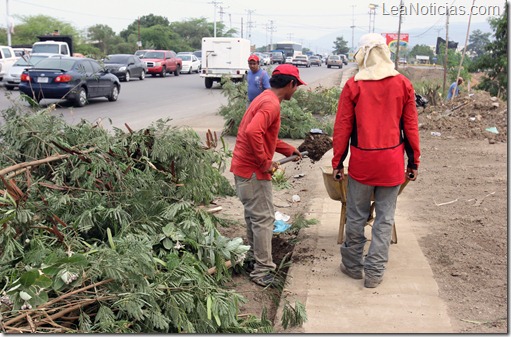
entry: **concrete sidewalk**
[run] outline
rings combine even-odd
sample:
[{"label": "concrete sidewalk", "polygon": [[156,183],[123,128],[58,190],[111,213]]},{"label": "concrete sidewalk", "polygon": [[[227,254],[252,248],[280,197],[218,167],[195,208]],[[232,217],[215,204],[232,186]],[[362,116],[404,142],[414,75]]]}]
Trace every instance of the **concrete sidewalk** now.
[{"label": "concrete sidewalk", "polygon": [[[390,246],[389,260],[383,282],[375,289],[364,288],[363,281],[352,279],[340,272],[340,247],[337,243],[341,203],[329,198],[323,183],[320,168],[321,163],[328,165],[330,158],[323,158],[318,164],[318,172],[310,189],[317,189],[310,195],[325,195],[314,200],[307,216],[318,220],[318,224],[301,230],[299,236],[300,242],[294,247],[293,262],[288,275],[288,283],[282,295],[280,307],[275,322],[277,332],[316,333],[454,333],[447,311],[446,305],[439,297],[438,287],[430,267],[418,244],[414,229],[424,227],[411,221],[413,213],[407,209],[407,194],[406,188],[398,199],[396,214],[396,224],[398,243]],[[283,330],[280,324],[283,303],[287,300],[293,305],[297,299],[306,306],[308,320],[302,327]]]}]

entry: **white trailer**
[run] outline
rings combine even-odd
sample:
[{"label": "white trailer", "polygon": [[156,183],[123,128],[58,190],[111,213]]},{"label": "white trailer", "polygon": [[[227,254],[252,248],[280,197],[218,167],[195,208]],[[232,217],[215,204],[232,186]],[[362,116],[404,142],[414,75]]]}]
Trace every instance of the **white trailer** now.
[{"label": "white trailer", "polygon": [[211,88],[214,82],[220,82],[223,77],[227,77],[236,82],[244,80],[249,69],[248,64],[248,58],[250,55],[250,40],[239,38],[217,37],[206,37],[202,39],[202,54],[201,77],[205,78],[205,88]]}]

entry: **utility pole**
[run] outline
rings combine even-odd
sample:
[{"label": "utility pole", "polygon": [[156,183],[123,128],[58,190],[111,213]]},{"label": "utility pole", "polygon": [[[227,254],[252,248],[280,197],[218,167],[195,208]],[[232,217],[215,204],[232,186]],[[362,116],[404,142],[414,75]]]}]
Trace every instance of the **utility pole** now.
[{"label": "utility pole", "polygon": [[243,34],[244,32],[243,28],[244,29],[243,17],[241,17],[241,25],[240,29],[241,35],[240,33],[242,39],[244,36]]},{"label": "utility pole", "polygon": [[449,33],[448,35],[449,29],[449,11],[447,11],[446,20],[446,34],[445,51],[444,60],[443,87],[442,93],[445,93],[446,91],[447,68],[448,55]]},{"label": "utility pole", "polygon": [[223,6],[219,6],[220,21],[223,23],[223,15],[226,13]]},{"label": "utility pole", "polygon": [[355,52],[354,45],[354,30],[356,26],[355,26],[354,9],[357,6],[353,5],[352,6],[352,25],[350,27],[352,30],[352,46],[351,50],[353,54]]},{"label": "utility pole", "polygon": [[[400,10],[399,18],[398,33],[397,43],[395,57],[395,69],[397,70],[399,66],[399,58],[400,40],[401,31],[402,17],[402,11]],[[403,3],[403,1],[401,0],[400,3],[400,9],[402,9]]]},{"label": "utility pole", "polygon": [[248,37],[249,41],[251,37],[251,32],[253,27],[255,27],[255,22],[252,21],[251,16],[255,11],[256,10],[246,10],[248,14],[247,29]]},{"label": "utility pole", "polygon": [[9,4],[9,0],[6,0],[6,21],[7,39],[7,45],[10,46],[11,46],[11,34],[12,24],[10,21]]},{"label": "utility pole", "polygon": [[141,39],[140,24],[140,17],[138,17],[138,38],[137,45],[139,50],[141,49],[142,45]]},{"label": "utility pole", "polygon": [[217,35],[216,23],[216,19],[217,5],[222,4],[222,2],[215,0],[213,0],[210,2],[209,3],[214,5],[214,35],[215,39]]},{"label": "utility pole", "polygon": [[375,20],[376,10],[379,6],[379,5],[371,3],[369,5],[370,12],[369,10],[369,33],[371,33],[371,23],[372,25],[372,33],[374,33],[375,25]]},{"label": "utility pole", "polygon": [[277,31],[276,30],[276,27],[274,25],[274,21],[272,20],[270,20],[270,24],[268,28],[270,32],[270,49],[268,50],[273,50],[273,41],[272,43],[273,36],[273,32]]}]

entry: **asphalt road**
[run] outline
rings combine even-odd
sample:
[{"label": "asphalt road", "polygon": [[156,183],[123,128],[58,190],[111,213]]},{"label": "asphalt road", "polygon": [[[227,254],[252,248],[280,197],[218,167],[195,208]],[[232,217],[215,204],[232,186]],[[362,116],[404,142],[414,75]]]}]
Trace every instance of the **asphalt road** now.
[{"label": "asphalt road", "polygon": [[[125,129],[124,124],[128,124],[133,129],[140,129],[161,118],[171,118],[178,125],[186,121],[187,125],[192,126],[194,120],[198,121],[216,113],[219,107],[227,103],[227,98],[222,95],[222,90],[217,82],[211,89],[205,89],[204,80],[197,74],[182,74],[178,76],[170,75],[164,78],[150,76],[142,81],[135,79],[129,82],[122,82],[118,102],[108,102],[106,98],[93,99],[89,104],[81,108],[75,108],[69,102],[54,100],[42,100],[41,105],[45,107],[51,104],[57,104],[57,109],[51,113],[62,114],[66,121],[71,124],[78,123],[82,118],[92,122],[102,119],[105,128],[117,127]],[[302,79],[308,83],[313,83],[340,71],[336,68],[323,67],[299,68]],[[28,107],[27,103],[19,102],[19,90],[8,91],[2,86],[0,90],[0,112],[14,104],[21,104]]]}]

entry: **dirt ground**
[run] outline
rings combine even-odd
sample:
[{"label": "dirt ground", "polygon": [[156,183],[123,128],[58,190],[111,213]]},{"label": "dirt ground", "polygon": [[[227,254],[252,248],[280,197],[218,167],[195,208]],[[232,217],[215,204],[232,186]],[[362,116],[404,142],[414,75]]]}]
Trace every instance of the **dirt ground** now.
[{"label": "dirt ground", "polygon": [[[454,102],[419,110],[419,121],[421,141],[421,163],[417,181],[406,187],[414,208],[406,211],[428,226],[416,230],[421,249],[429,261],[440,290],[440,296],[446,302],[455,331],[461,333],[508,333],[508,302],[507,215],[507,104],[482,92],[475,92],[469,97],[466,92]],[[306,214],[309,201],[316,197],[309,187],[308,176],[319,174],[319,167],[307,159],[297,163],[284,164],[291,188],[273,192],[276,210],[291,216],[290,223],[299,213]],[[264,289],[252,283],[244,272],[233,273],[233,282],[229,285],[249,300],[242,308],[241,314],[253,314],[259,317],[265,307],[271,319],[275,315],[280,294],[276,289]],[[238,224],[222,229],[225,235],[233,237],[245,237],[241,203],[234,197],[216,200],[223,209],[218,216],[236,220]],[[274,261],[279,265],[285,255],[290,261],[296,235],[283,233],[273,237]],[[412,82],[426,78],[441,78],[441,70],[408,68]],[[320,85],[339,85],[341,72]],[[298,147],[302,142],[297,140],[288,141]],[[299,203],[293,201],[293,195],[301,196]],[[228,142],[234,144],[232,137]]]}]

